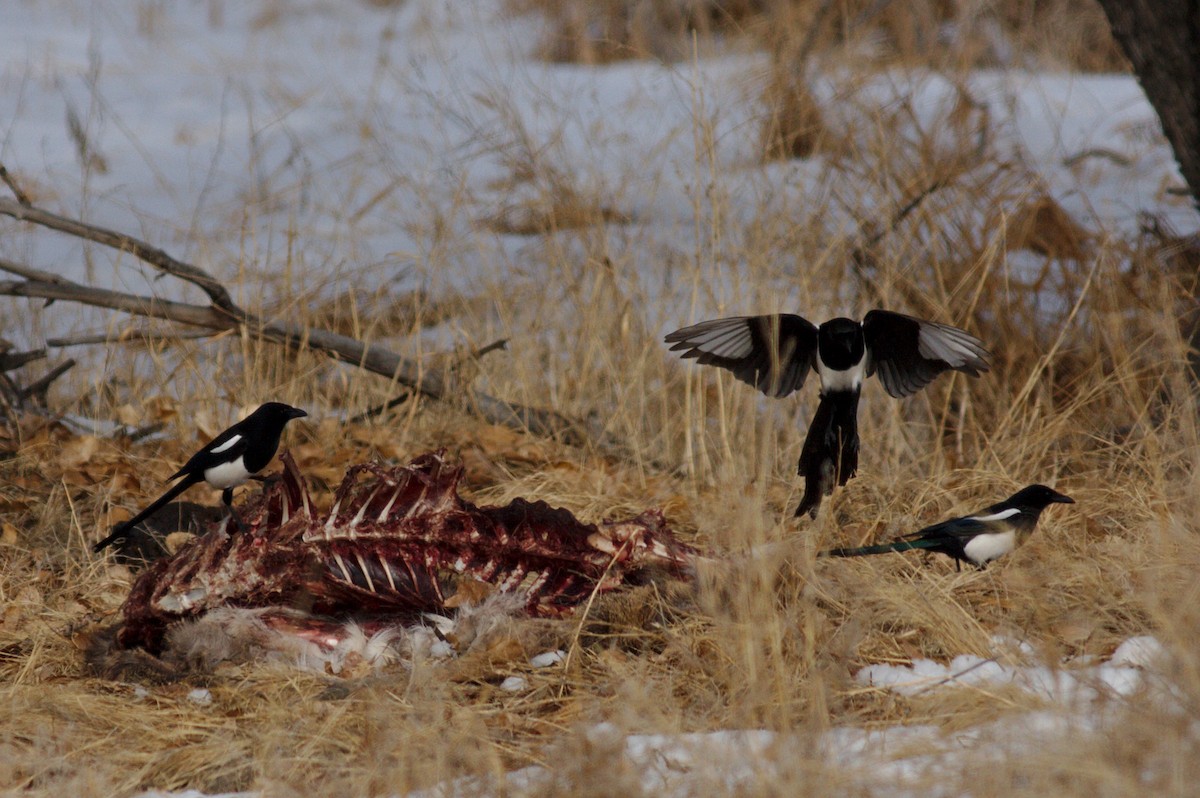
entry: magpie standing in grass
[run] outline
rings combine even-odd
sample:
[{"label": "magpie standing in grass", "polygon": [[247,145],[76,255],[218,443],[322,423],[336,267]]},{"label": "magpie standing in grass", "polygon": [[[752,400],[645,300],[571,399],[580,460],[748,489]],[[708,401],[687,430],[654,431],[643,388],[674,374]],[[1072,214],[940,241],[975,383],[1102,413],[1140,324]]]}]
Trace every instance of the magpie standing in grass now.
[{"label": "magpie standing in grass", "polygon": [[955,559],[956,571],[961,570],[961,562],[968,562],[983,570],[987,563],[1011,552],[1032,533],[1043,510],[1052,503],[1074,503],[1073,499],[1039,483],[1022,489],[1005,500],[987,508],[977,515],[955,518],[924,528],[896,542],[855,548],[838,548],[822,552],[818,556],[850,557],[920,549],[945,554]]},{"label": "magpie standing in grass", "polygon": [[244,483],[266,467],[275,455],[283,429],[290,420],[308,415],[305,411],[279,402],[268,402],[256,409],[252,414],[225,430],[190,458],[185,465],[168,479],[183,478],[149,506],[129,520],[117,525],[112,533],[93,547],[96,552],[125,537],[134,527],[191,486],[203,481],[222,491],[222,501],[240,528],[242,523],[232,507],[233,488]]},{"label": "magpie standing in grass", "polygon": [[878,309],[868,312],[861,323],[841,316],[816,326],[798,315],[786,314],[736,317],[703,322],[672,332],[664,339],[685,358],[731,370],[735,377],[778,399],[802,388],[810,369],[815,369],[821,384],[819,404],[802,448],[797,471],[805,478],[805,491],[795,514],[815,517],[823,496],[831,493],[835,483],[842,486],[856,473],[858,458],[857,408],[863,379],[877,373],[886,391],[895,398],[910,396],[946,370],[955,370],[974,376],[989,369],[988,354],[981,341],[958,328]]}]

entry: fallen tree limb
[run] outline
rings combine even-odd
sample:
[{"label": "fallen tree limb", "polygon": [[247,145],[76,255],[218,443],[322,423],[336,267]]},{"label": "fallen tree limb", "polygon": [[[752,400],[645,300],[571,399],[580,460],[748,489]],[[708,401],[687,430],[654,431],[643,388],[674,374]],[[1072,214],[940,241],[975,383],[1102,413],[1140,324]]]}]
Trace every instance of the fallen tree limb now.
[{"label": "fallen tree limb", "polygon": [[379,346],[326,330],[279,320],[264,319],[241,308],[233,300],[229,291],[216,278],[194,265],[177,260],[164,251],[132,236],[67,218],[23,202],[0,198],[0,214],[130,253],[149,266],[200,288],[209,297],[210,305],[200,305],[97,288],[76,283],[59,275],[1,259],[0,270],[26,279],[0,282],[0,295],[67,301],[213,330],[243,330],[250,335],[298,349],[313,350],[387,378],[430,398],[464,404],[489,422],[557,438],[576,445],[604,438],[599,426],[577,422],[554,411],[520,405],[462,386],[451,376]]},{"label": "fallen tree limb", "polygon": [[42,406],[46,406],[46,395],[52,383],[76,365],[76,360],[68,359],[57,366],[45,375],[33,383],[23,388],[20,395],[21,400],[31,400]]},{"label": "fallen tree limb", "polygon": [[[382,414],[387,411],[406,403],[412,396],[412,391],[406,390],[405,392],[383,403],[373,406],[349,419],[350,423],[358,423]],[[508,339],[499,339],[460,358],[461,361],[477,361],[487,354],[493,351],[507,349]]]},{"label": "fallen tree limb", "polygon": [[132,343],[149,343],[154,342],[167,343],[186,340],[195,340],[212,337],[218,333],[211,331],[160,333],[142,329],[129,329],[115,335],[106,333],[88,334],[58,338],[47,338],[45,343],[48,348],[64,348],[89,345],[110,345]]},{"label": "fallen tree limb", "polygon": [[10,371],[21,367],[31,362],[42,359],[46,357],[46,349],[38,349],[30,351],[16,353],[4,352],[0,352],[0,372]]},{"label": "fallen tree limb", "polygon": [[233,301],[227,289],[214,278],[201,269],[174,259],[164,251],[131,236],[61,216],[29,204],[14,200],[0,198],[0,213],[21,221],[31,222],[75,237],[92,241],[132,254],[140,260],[166,273],[196,285],[207,294],[215,307],[235,317],[245,314]]}]

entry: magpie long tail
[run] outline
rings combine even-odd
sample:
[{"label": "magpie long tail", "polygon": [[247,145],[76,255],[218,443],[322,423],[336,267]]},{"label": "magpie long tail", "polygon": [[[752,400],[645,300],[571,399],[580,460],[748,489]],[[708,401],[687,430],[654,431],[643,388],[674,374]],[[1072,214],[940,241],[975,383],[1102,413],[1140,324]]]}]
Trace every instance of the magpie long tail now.
[{"label": "magpie long tail", "polygon": [[824,495],[832,494],[835,483],[842,486],[857,472],[859,445],[857,429],[857,411],[859,391],[823,392],[804,443],[798,465],[798,473],[805,478],[805,491],[795,514],[798,518],[807,512],[814,518]]},{"label": "magpie long tail", "polygon": [[155,501],[132,518],[115,526],[113,532],[108,536],[94,545],[93,551],[98,552],[117,541],[126,537],[129,531],[156,512],[184,491],[202,479],[197,477],[187,477],[177,483]]},{"label": "magpie long tail", "polygon": [[817,557],[850,557],[871,555],[892,552],[901,552],[914,549],[926,549],[934,545],[934,541],[924,540],[917,540],[913,541],[900,541],[869,546],[849,548],[837,548],[819,552]]}]

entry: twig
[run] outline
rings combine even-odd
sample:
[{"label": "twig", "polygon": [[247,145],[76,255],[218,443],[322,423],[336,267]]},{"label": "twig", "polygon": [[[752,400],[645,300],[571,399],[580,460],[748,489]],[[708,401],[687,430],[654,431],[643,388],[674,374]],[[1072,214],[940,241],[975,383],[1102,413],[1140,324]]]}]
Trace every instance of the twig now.
[{"label": "twig", "polygon": [[164,251],[136,238],[105,228],[70,219],[31,205],[0,198],[0,213],[21,221],[26,221],[80,238],[96,242],[130,254],[165,273],[194,284],[206,293],[216,308],[226,312],[233,318],[244,317],[244,312],[236,306],[227,290],[213,277],[201,269],[173,258]]},{"label": "twig", "polygon": [[[68,301],[127,312],[131,314],[172,321],[219,330],[230,329],[235,326],[225,315],[213,308],[84,286],[60,278],[52,283],[34,279],[22,281],[0,281],[0,295]],[[0,270],[16,272],[15,264],[0,259]]]},{"label": "twig", "polygon": [[26,352],[18,353],[6,353],[0,354],[0,372],[14,370],[26,364],[46,357],[46,349],[39,349]]},{"label": "twig", "polygon": [[76,365],[76,360],[68,359],[38,380],[21,390],[20,396],[21,400],[32,399],[41,404],[45,404],[46,393],[53,382]]},{"label": "twig", "polygon": [[958,680],[973,671],[985,665],[993,664],[997,661],[997,657],[993,656],[975,663],[956,673],[950,674],[944,678],[932,684],[923,687],[915,691],[912,695],[920,695]]},{"label": "twig", "polygon": [[871,272],[875,271],[875,254],[873,250],[885,236],[896,231],[902,222],[914,211],[933,193],[945,187],[947,181],[939,179],[927,186],[891,215],[886,225],[867,234],[872,225],[865,221],[860,227],[860,236],[866,235],[865,239],[856,244],[849,254],[859,281],[870,290],[876,303],[883,302],[882,292]]},{"label": "twig", "polygon": [[507,349],[508,339],[499,339],[471,353],[472,359],[479,359],[493,351]]},{"label": "twig", "polygon": [[885,235],[894,232],[899,226],[926,198],[946,185],[946,180],[940,179],[932,183],[916,195],[897,211],[893,214],[886,228],[879,231],[866,242],[865,246],[872,249]]},{"label": "twig", "polygon": [[370,418],[378,416],[408,401],[412,396],[412,392],[406,392],[383,403],[373,406],[362,412],[348,419],[348,423],[354,424],[362,422]]},{"label": "twig", "polygon": [[[412,397],[412,392],[406,392],[383,403],[373,406],[349,419],[349,423],[360,423],[370,418],[378,416],[408,401]],[[493,351],[507,348],[508,339],[499,339],[469,354],[467,358],[476,360]]]},{"label": "twig", "polygon": [[15,181],[15,180],[2,163],[0,166],[0,178],[8,187],[15,196],[18,202],[25,206],[30,206],[31,203],[28,197]]},{"label": "twig", "polygon": [[166,428],[166,422],[155,422],[130,430],[121,435],[128,443],[135,443]]}]

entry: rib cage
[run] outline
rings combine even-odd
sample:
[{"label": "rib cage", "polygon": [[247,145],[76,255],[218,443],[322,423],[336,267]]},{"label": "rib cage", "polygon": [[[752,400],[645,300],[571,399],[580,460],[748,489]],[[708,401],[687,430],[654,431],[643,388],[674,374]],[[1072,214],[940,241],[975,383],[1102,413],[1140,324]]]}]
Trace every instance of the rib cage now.
[{"label": "rib cage", "polygon": [[442,452],[426,454],[399,468],[370,462],[349,468],[328,514],[316,511],[293,459],[283,454],[284,473],[239,511],[247,532],[237,534],[226,521],[140,575],[123,607],[124,622],[118,638],[121,645],[159,651],[167,626],[218,607],[280,607],[338,619],[409,620],[424,612],[444,611],[463,579],[489,583],[491,590],[521,594],[529,614],[547,616],[568,612],[595,591],[615,588],[649,565],[660,565],[681,574],[691,564],[695,551],[674,539],[660,511],[649,511],[626,521],[584,525],[566,510],[518,498],[506,506],[479,507],[457,496],[462,467],[447,463]]}]

